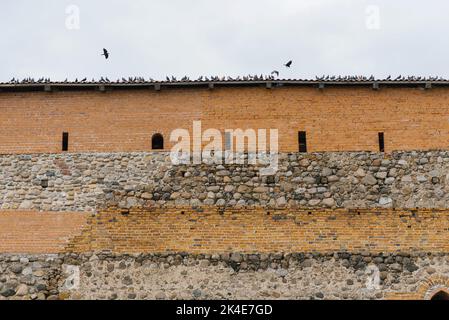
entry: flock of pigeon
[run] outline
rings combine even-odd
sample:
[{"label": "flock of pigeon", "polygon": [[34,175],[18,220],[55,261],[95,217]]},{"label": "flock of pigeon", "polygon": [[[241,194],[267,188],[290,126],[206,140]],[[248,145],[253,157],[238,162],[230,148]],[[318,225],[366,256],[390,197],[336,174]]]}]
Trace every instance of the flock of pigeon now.
[{"label": "flock of pigeon", "polygon": [[283,81],[328,82],[360,82],[365,81],[369,82],[376,81],[403,81],[407,82],[426,81],[449,81],[446,79],[441,77],[401,76],[394,78],[390,76],[384,79],[377,79],[373,76],[368,77],[364,76],[325,76],[315,77],[315,79],[279,79],[273,75],[249,75],[245,76],[232,77],[228,76],[209,76],[211,77],[203,76],[192,80],[186,76],[179,79],[173,76],[167,78],[163,81],[159,81],[152,78],[145,79],[144,77],[132,77],[117,79],[112,81],[106,77],[102,77],[98,80],[92,79],[89,81],[86,77],[80,80],[76,79],[72,82],[67,79],[63,81],[54,82],[49,78],[41,78],[37,80],[33,78],[18,79],[12,78],[10,81],[2,84],[46,84],[57,83],[61,84],[65,83],[70,84],[76,84],[101,83],[106,84],[110,83],[125,84],[152,83],[167,82],[171,83],[188,82],[221,82],[244,81],[265,81],[276,80]]},{"label": "flock of pigeon", "polygon": [[[255,75],[239,76],[234,78],[230,76],[200,76],[199,78],[191,80],[187,75],[179,79],[174,76],[167,76],[164,81],[159,81],[152,78],[146,79],[143,77],[133,77],[123,78],[112,81],[106,77],[102,77],[97,81],[93,78],[90,82],[86,77],[80,80],[70,81],[67,79],[61,82],[52,82],[50,78],[45,78],[43,77],[37,80],[29,77],[21,80],[13,78],[6,84],[31,84],[64,83],[125,83],[146,83],[167,82],[171,82],[175,83],[180,82],[202,82],[249,81],[261,81],[280,80],[287,81],[293,79],[278,79],[281,72],[274,70],[268,75]],[[432,76],[427,77],[415,76],[404,76],[400,75],[394,78],[390,75],[384,79],[376,79],[372,74],[370,77],[362,76],[336,76],[325,75],[321,76],[316,76],[315,79],[295,79],[292,81],[330,81],[353,82],[370,81],[406,81],[410,82],[419,81],[446,81],[445,78]],[[108,59],[110,55],[107,49],[103,48],[103,52],[101,55]],[[292,59],[283,65],[289,69],[293,63]]]},{"label": "flock of pigeon", "polygon": [[427,77],[417,76],[404,76],[400,75],[394,78],[390,75],[384,79],[376,79],[372,74],[370,77],[362,76],[334,76],[324,75],[320,77],[316,76],[315,79],[319,81],[446,81],[446,79],[442,77],[432,76]]},{"label": "flock of pigeon", "polygon": [[241,77],[239,76],[234,78],[229,76],[212,76],[208,77],[206,76],[202,76],[196,79],[191,80],[189,76],[185,76],[179,79],[174,76],[168,77],[168,75],[164,81],[159,81],[152,78],[145,79],[144,77],[133,77],[123,78],[115,80],[111,80],[106,77],[102,77],[98,80],[93,79],[89,80],[86,77],[80,80],[77,78],[73,81],[66,80],[58,82],[54,82],[49,78],[40,78],[36,80],[32,78],[19,79],[13,78],[7,83],[12,84],[35,84],[68,83],[106,83],[143,83],[166,82],[208,82],[215,81],[213,82],[236,81],[254,81],[277,80],[273,75],[259,75],[249,75]]}]

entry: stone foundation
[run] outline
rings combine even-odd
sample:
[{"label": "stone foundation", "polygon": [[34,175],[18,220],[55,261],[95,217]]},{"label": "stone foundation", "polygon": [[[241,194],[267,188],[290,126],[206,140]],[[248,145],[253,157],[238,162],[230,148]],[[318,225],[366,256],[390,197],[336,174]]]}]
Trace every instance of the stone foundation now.
[{"label": "stone foundation", "polygon": [[428,293],[439,283],[444,288],[449,282],[449,256],[445,254],[382,254],[376,255],[341,252],[325,254],[311,253],[275,254],[238,254],[190,255],[185,253],[175,254],[119,255],[107,253],[87,254],[31,255],[0,255],[0,299],[387,299],[406,297],[410,299],[429,299]]}]

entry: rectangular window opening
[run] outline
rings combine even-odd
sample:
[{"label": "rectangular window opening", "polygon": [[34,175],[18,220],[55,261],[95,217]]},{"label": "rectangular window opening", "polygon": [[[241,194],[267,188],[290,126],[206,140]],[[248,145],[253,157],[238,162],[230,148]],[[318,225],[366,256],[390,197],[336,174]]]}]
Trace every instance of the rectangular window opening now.
[{"label": "rectangular window opening", "polygon": [[68,134],[69,136],[68,132],[63,132],[62,139],[62,151],[68,151]]},{"label": "rectangular window opening", "polygon": [[384,138],[384,134],[383,132],[379,132],[378,135],[379,147],[379,151],[381,152],[385,152]]},{"label": "rectangular window opening", "polygon": [[304,153],[308,152],[307,151],[306,131],[299,131],[298,133],[299,151],[299,152]]}]

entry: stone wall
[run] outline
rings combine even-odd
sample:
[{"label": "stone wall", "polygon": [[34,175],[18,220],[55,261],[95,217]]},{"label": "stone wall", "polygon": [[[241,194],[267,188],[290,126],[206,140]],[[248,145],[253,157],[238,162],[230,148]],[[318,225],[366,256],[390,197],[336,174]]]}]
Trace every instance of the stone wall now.
[{"label": "stone wall", "polygon": [[428,152],[395,152],[387,154],[360,152],[345,153],[280,154],[279,172],[272,176],[260,176],[260,167],[253,165],[173,165],[167,153],[50,154],[40,155],[0,155],[0,208],[5,209],[34,209],[48,211],[95,211],[101,208],[112,206],[127,208],[139,206],[149,207],[189,206],[194,207],[209,205],[232,207],[255,206],[270,208],[295,207],[308,208],[324,207],[333,208],[367,208],[384,207],[407,208],[449,208],[449,151],[432,151]]},{"label": "stone wall", "polygon": [[5,299],[37,299],[41,300],[50,299],[59,299],[59,290],[61,275],[62,262],[57,255],[14,255],[0,254],[0,300]]},{"label": "stone wall", "polygon": [[0,300],[5,299],[378,299],[406,297],[410,299],[429,299],[437,287],[449,285],[449,256],[444,254],[431,255],[423,253],[404,254],[350,254],[343,251],[326,254],[311,253],[281,254],[254,254],[248,255],[236,254],[194,255],[183,253],[176,254],[116,255],[111,253],[42,255],[0,255]]}]

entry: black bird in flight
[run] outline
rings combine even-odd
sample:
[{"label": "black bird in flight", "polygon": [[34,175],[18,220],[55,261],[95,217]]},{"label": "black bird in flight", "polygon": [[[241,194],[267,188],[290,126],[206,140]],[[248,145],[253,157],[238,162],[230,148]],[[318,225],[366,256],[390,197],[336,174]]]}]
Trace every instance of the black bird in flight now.
[{"label": "black bird in flight", "polygon": [[292,64],[293,61],[292,60],[288,61],[285,65],[286,67],[290,68]]},{"label": "black bird in flight", "polygon": [[271,72],[272,73],[270,74],[274,76],[275,74],[278,78],[279,76],[279,71],[275,70]]},{"label": "black bird in flight", "polygon": [[103,54],[100,54],[106,57],[104,58],[107,59],[108,59],[109,55],[109,51],[108,53],[107,49],[103,48]]}]

